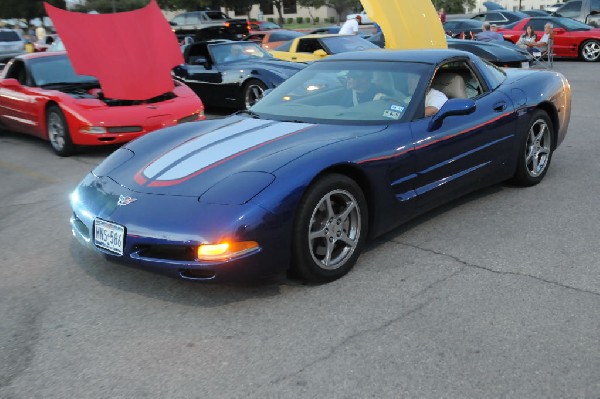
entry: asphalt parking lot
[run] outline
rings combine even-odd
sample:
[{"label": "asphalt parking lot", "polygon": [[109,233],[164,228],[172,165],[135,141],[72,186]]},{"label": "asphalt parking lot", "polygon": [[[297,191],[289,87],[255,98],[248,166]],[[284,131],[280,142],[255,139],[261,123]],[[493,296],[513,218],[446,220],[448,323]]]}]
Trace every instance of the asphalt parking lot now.
[{"label": "asphalt parking lot", "polygon": [[293,280],[276,284],[245,286],[195,284],[109,263],[75,243],[70,233],[68,194],[88,171],[110,153],[110,149],[91,149],[71,158],[57,158],[45,142],[0,130],[0,398],[327,398],[596,398],[600,397],[600,212],[599,161],[598,64],[558,60],[553,68],[569,78],[574,95],[570,131],[554,156],[547,176],[540,185],[525,189],[500,184],[470,195],[419,218],[372,243],[351,273],[336,282],[318,286],[305,285]]}]

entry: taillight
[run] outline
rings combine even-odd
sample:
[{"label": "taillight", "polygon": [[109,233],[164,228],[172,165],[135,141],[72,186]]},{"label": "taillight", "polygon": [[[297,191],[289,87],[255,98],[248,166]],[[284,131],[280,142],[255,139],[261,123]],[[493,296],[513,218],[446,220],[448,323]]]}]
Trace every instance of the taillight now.
[{"label": "taillight", "polygon": [[226,27],[230,27],[230,22],[224,22],[224,26]]}]

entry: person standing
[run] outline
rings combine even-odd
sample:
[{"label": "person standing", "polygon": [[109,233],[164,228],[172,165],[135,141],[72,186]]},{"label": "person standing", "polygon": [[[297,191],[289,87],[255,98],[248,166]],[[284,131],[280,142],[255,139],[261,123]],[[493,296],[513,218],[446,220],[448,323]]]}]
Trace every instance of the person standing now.
[{"label": "person standing", "polygon": [[446,14],[444,10],[444,8],[440,8],[438,12],[439,17],[442,24],[446,22]]},{"label": "person standing", "polygon": [[359,28],[359,24],[361,20],[361,16],[360,15],[356,15],[356,17],[348,20],[343,24],[339,31],[339,34],[344,34],[348,35],[349,34],[358,35]]},{"label": "person standing", "polygon": [[37,27],[35,31],[36,39],[37,37],[37,42],[41,44],[45,44],[45,41],[47,33],[45,28],[43,24],[39,24],[41,25]]}]

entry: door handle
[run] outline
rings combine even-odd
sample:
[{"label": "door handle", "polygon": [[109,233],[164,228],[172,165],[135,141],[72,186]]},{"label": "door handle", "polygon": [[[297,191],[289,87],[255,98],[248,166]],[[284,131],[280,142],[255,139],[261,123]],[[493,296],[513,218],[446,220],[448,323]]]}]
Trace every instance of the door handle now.
[{"label": "door handle", "polygon": [[501,112],[505,110],[507,106],[506,102],[499,102],[495,104],[494,103],[493,110],[497,112]]}]

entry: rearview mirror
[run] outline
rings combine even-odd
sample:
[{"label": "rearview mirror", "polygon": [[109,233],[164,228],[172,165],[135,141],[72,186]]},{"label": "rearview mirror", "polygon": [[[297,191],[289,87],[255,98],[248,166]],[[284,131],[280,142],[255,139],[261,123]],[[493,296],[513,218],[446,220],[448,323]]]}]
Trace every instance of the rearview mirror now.
[{"label": "rearview mirror", "polygon": [[432,118],[430,122],[428,127],[428,131],[432,131],[436,130],[440,128],[442,124],[444,119],[450,116],[468,115],[472,113],[476,110],[476,105],[474,101],[470,99],[459,99],[457,98],[448,100],[436,114]]}]

